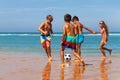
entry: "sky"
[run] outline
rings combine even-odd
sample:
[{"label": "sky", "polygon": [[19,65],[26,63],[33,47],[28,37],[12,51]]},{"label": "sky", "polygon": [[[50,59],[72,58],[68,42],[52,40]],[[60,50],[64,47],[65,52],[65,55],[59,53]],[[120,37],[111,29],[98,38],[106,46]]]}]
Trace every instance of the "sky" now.
[{"label": "sky", "polygon": [[96,31],[99,31],[99,22],[100,20],[104,20],[108,26],[110,32],[120,32],[120,0],[0,0],[0,32],[37,32],[38,30],[38,26],[44,21],[45,21],[47,15],[49,14],[53,15],[54,19],[52,23],[54,32],[60,32],[62,31],[62,27],[64,24],[64,15],[68,13],[72,15],[73,16],[77,16],[80,18],[80,22],[85,25],[89,28]]}]

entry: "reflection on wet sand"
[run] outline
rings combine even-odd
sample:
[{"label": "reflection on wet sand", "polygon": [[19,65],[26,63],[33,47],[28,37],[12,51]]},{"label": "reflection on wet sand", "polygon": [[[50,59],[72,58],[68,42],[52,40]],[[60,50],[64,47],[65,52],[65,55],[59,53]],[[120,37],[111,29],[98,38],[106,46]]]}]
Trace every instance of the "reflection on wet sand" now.
[{"label": "reflection on wet sand", "polygon": [[51,62],[48,62],[45,67],[42,73],[42,80],[50,80],[51,67]]},{"label": "reflection on wet sand", "polygon": [[61,67],[60,70],[60,80],[64,80],[64,67]]},{"label": "reflection on wet sand", "polygon": [[80,63],[78,62],[74,62],[73,73],[73,80],[80,80],[81,79],[83,74],[84,74],[85,68],[85,66],[80,66]]},{"label": "reflection on wet sand", "polygon": [[64,67],[60,67],[60,80],[64,80],[65,78],[65,74],[64,76],[65,72],[64,73],[65,68],[66,68],[70,67],[71,63],[70,61],[69,61],[65,63]]},{"label": "reflection on wet sand", "polygon": [[[72,76],[74,77],[69,80],[78,80],[82,79],[82,75],[83,75],[85,70],[85,66],[80,66],[80,63],[78,62],[74,62],[74,66],[72,72],[68,74],[72,75],[70,74],[74,75]],[[64,73],[65,68],[69,67],[67,66],[63,67],[61,67],[60,70],[60,80],[65,80],[65,71]],[[70,67],[70,64],[69,65]]]},{"label": "reflection on wet sand", "polygon": [[101,80],[108,80],[107,71],[109,68],[108,69],[107,64],[111,64],[111,60],[108,62],[107,63],[105,58],[104,61],[103,59],[100,65],[101,76]]}]

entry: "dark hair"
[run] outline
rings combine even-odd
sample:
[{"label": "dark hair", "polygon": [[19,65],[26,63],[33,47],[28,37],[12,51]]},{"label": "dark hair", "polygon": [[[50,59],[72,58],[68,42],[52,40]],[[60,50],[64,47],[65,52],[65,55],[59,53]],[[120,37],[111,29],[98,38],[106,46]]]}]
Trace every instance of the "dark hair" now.
[{"label": "dark hair", "polygon": [[48,15],[47,17],[46,15],[46,19],[51,20],[49,21],[53,21],[53,16],[52,15]]},{"label": "dark hair", "polygon": [[72,21],[76,20],[79,21],[79,18],[76,16],[75,15],[72,19]]},{"label": "dark hair", "polygon": [[66,14],[65,16],[64,14],[64,19],[66,22],[70,22],[71,20],[71,15],[70,14]]}]

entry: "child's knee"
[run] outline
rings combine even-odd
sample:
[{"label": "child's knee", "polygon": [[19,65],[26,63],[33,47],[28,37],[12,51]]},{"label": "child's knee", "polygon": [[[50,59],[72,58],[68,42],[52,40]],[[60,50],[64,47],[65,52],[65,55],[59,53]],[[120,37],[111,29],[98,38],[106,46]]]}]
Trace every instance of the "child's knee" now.
[{"label": "child's knee", "polygon": [[64,48],[62,47],[59,49],[62,51],[64,51]]},{"label": "child's knee", "polygon": [[103,50],[103,48],[101,47],[98,49]]}]

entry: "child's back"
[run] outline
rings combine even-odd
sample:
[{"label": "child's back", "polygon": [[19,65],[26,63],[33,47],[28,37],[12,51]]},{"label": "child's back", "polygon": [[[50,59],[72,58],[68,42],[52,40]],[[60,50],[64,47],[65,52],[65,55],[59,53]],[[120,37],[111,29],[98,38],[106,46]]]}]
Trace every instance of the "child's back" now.
[{"label": "child's back", "polygon": [[64,26],[64,30],[66,31],[66,36],[75,36],[75,27],[69,22],[68,24],[67,22]]}]

